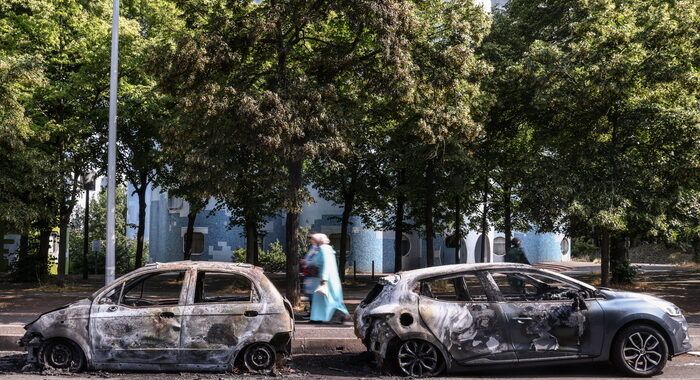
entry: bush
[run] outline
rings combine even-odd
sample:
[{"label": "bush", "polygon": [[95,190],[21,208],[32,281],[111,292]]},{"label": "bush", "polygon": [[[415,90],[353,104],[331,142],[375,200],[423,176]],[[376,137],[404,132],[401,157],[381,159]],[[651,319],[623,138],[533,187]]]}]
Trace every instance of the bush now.
[{"label": "bush", "polygon": [[[284,271],[286,263],[286,255],[280,242],[277,240],[270,244],[268,250],[260,250],[258,260],[259,261],[258,265],[262,267],[267,272],[275,272]],[[246,262],[246,248],[239,248],[233,251],[232,258],[232,262]]]},{"label": "bush", "polygon": [[611,268],[612,274],[611,283],[618,284],[632,284],[639,270],[635,267],[630,264],[630,260],[625,259],[621,261],[613,262]]},{"label": "bush", "polygon": [[598,258],[600,258],[600,253],[599,248],[590,239],[584,238],[572,238],[572,248],[571,253],[573,259],[582,261],[593,262]]}]

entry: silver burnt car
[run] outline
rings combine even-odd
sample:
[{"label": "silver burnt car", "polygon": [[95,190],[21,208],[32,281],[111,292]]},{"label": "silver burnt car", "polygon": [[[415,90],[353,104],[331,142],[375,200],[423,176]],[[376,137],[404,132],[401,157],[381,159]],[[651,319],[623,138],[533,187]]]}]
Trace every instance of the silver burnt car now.
[{"label": "silver burnt car", "polygon": [[260,268],[248,264],[182,261],[178,262],[149,264],[121,277],[111,284],[100,289],[90,297],[44,314],[25,326],[26,333],[19,343],[28,350],[28,361],[47,367],[77,371],[86,367],[95,369],[164,370],[227,370],[240,363],[252,370],[262,370],[271,367],[281,355],[289,355],[294,325],[291,306],[280,294]]},{"label": "silver burnt car", "polygon": [[671,303],[651,296],[594,287],[567,276],[521,264],[457,264],[408,271],[382,278],[355,311],[355,333],[375,355],[380,366],[411,376],[435,376],[446,370],[457,370],[482,365],[538,363],[589,362],[611,360],[625,375],[650,376],[660,373],[668,359],[691,350],[687,323],[679,308]]}]

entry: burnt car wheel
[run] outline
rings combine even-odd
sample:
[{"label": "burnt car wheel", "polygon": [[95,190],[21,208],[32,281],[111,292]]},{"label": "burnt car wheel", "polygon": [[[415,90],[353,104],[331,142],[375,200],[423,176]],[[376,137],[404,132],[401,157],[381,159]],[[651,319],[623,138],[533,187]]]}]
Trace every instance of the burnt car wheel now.
[{"label": "burnt car wheel", "polygon": [[244,354],[244,363],[247,369],[251,371],[260,371],[272,368],[275,362],[275,355],[274,351],[270,345],[263,343],[255,343],[247,348]]},{"label": "burnt car wheel", "polygon": [[422,340],[414,339],[401,342],[396,353],[396,364],[403,374],[414,377],[429,377],[438,375],[442,370],[441,354],[435,346],[428,342]]},{"label": "burnt car wheel", "polygon": [[64,339],[55,339],[47,342],[42,346],[40,357],[44,366],[50,368],[67,370],[71,372],[78,372],[84,367],[85,361],[84,355],[80,347],[72,341]]},{"label": "burnt car wheel", "polygon": [[644,325],[634,325],[626,328],[618,334],[613,346],[612,358],[614,363],[620,370],[628,375],[635,376],[652,376],[661,372],[667,362],[668,354],[668,349],[666,341],[658,330],[650,326]]}]

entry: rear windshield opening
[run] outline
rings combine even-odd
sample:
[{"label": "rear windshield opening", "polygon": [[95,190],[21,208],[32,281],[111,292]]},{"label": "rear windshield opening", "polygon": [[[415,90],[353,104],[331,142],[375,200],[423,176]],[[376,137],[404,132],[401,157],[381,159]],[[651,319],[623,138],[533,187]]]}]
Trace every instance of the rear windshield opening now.
[{"label": "rear windshield opening", "polygon": [[384,285],[377,283],[373,288],[368,294],[365,298],[360,304],[362,306],[366,305],[370,303],[382,292]]}]

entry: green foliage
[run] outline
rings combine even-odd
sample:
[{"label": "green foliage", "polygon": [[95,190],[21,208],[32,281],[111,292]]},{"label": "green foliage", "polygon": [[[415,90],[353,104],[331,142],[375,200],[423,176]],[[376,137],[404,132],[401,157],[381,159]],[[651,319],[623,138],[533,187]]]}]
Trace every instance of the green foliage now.
[{"label": "green foliage", "polygon": [[[259,253],[259,264],[266,272],[271,273],[284,271],[286,262],[286,256],[283,248],[280,242],[277,240],[270,244],[267,250],[261,250]],[[234,262],[246,263],[246,248],[239,248],[233,251],[232,260]]]},{"label": "green foliage", "polygon": [[572,238],[571,243],[572,244],[571,251],[572,258],[581,260],[591,262],[595,259],[600,257],[599,247],[596,246],[590,239],[586,238]]},{"label": "green foliage", "polygon": [[611,282],[614,284],[632,284],[639,271],[639,269],[631,265],[629,260],[626,259],[621,261],[613,263],[612,268],[613,278],[612,276]]}]

